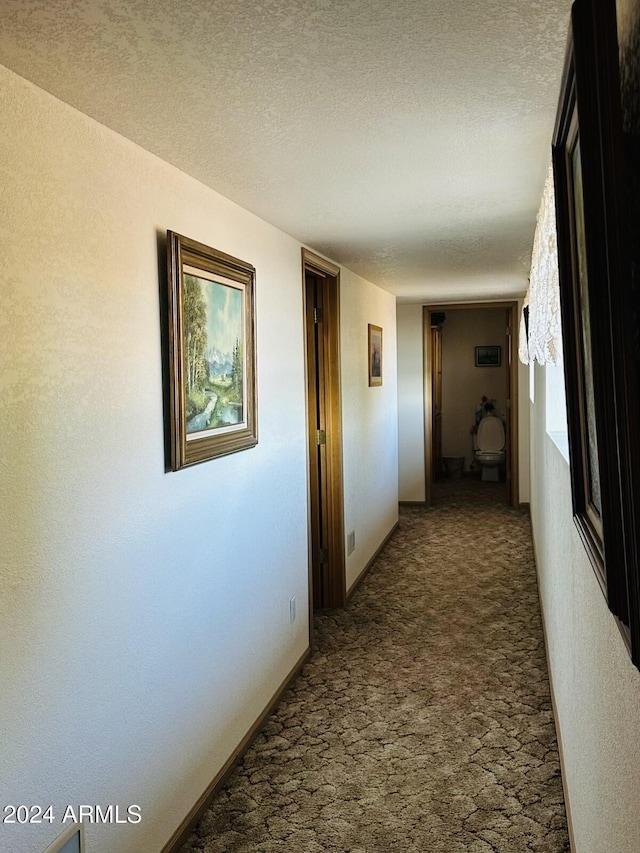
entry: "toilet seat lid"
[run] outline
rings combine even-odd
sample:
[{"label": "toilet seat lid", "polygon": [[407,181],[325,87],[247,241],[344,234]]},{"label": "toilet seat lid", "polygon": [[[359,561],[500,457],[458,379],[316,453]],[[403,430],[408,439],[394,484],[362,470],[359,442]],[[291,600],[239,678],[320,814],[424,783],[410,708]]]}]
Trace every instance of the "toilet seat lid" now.
[{"label": "toilet seat lid", "polygon": [[477,429],[477,448],[482,451],[499,451],[503,449],[505,444],[505,436],[503,423],[498,417],[489,415],[484,417],[480,422]]}]

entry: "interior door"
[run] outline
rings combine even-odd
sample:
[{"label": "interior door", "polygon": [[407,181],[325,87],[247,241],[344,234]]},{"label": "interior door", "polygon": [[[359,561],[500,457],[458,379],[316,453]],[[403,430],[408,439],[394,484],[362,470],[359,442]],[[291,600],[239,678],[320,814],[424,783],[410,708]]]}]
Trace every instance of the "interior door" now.
[{"label": "interior door", "polygon": [[307,357],[309,379],[308,388],[309,449],[311,550],[313,597],[315,607],[327,607],[329,598],[328,547],[329,533],[327,523],[327,459],[326,386],[323,380],[326,364],[323,328],[324,324],[323,299],[323,276],[316,272],[305,270]]},{"label": "interior door", "polygon": [[513,390],[512,385],[513,350],[512,329],[511,325],[512,319],[512,309],[507,309],[505,313],[506,317],[505,355],[507,360],[506,369],[506,402],[505,413],[506,419],[505,432],[506,436],[505,453],[505,463],[507,498],[507,502],[514,506],[513,493],[513,452],[512,431],[513,427],[512,394]]},{"label": "interior door", "polygon": [[304,291],[307,379],[307,401],[309,484],[310,564],[310,608],[332,608],[344,606],[346,600],[341,427],[341,412],[339,322],[339,268],[303,248]]},{"label": "interior door", "polygon": [[432,395],[433,440],[432,449],[432,470],[434,482],[442,478],[442,328],[437,326],[431,326],[431,335],[432,371]]}]

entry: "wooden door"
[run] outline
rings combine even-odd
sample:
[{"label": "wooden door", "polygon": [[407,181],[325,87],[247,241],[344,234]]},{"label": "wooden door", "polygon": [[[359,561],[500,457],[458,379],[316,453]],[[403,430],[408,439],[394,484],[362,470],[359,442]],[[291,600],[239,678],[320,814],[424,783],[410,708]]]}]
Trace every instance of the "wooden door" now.
[{"label": "wooden door", "polygon": [[442,328],[437,326],[431,326],[431,335],[432,371],[432,391],[433,397],[432,401],[433,435],[432,451],[433,455],[432,462],[432,472],[434,482],[442,478]]},{"label": "wooden door", "polygon": [[339,344],[339,269],[303,249],[305,324],[307,374],[307,402],[309,477],[310,570],[311,608],[341,607],[346,599],[343,510]]},{"label": "wooden door", "polygon": [[307,354],[309,377],[308,413],[309,427],[310,526],[313,598],[316,607],[326,607],[329,599],[328,544],[329,534],[327,526],[327,473],[326,412],[327,408],[325,384],[323,380],[326,364],[323,328],[323,278],[307,269],[305,276]]},{"label": "wooden door", "polygon": [[514,505],[513,486],[513,472],[514,468],[512,432],[513,424],[512,401],[512,378],[513,356],[512,312],[510,308],[505,311],[506,331],[505,341],[506,375],[506,398],[505,414],[506,418],[505,433],[505,463],[507,498],[509,504]]}]

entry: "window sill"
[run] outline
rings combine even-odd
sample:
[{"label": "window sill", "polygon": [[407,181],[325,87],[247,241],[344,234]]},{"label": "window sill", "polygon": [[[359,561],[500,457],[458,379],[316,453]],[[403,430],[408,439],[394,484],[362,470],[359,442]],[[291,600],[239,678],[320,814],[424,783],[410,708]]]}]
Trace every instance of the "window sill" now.
[{"label": "window sill", "polygon": [[569,463],[569,457],[568,434],[566,431],[548,431],[547,435],[555,445],[567,463]]}]

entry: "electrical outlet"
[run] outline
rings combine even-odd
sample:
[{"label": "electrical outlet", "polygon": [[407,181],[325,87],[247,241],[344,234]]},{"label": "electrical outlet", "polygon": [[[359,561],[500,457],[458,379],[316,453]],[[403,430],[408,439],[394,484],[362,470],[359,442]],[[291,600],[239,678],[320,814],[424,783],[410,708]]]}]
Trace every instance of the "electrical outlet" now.
[{"label": "electrical outlet", "polygon": [[295,596],[290,599],[290,624],[294,623],[296,619],[296,598]]},{"label": "electrical outlet", "polygon": [[348,533],[347,538],[347,554],[349,555],[353,553],[355,549],[355,530]]}]

